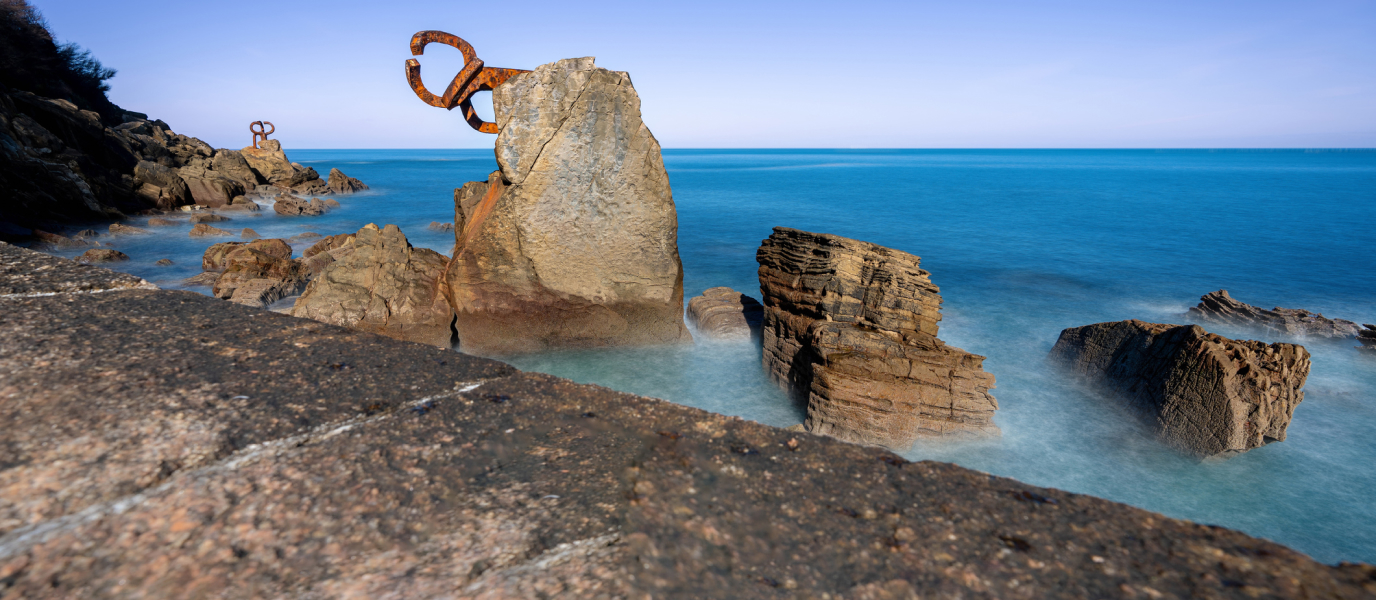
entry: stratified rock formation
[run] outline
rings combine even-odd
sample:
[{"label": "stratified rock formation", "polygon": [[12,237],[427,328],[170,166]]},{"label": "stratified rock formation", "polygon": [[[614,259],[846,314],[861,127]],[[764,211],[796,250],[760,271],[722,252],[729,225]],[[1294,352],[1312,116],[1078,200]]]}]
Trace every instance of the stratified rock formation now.
[{"label": "stratified rock formation", "polygon": [[560,60],[512,78],[492,92],[500,132],[495,148],[500,169],[485,182],[470,182],[456,192],[455,255],[445,275],[463,351],[490,354],[560,347],[659,344],[691,340],[683,320],[682,267],[677,250],[677,217],[658,143],[640,119],[639,100],[627,74],[595,67],[591,58]]},{"label": "stratified rock formation", "polygon": [[[324,254],[335,259],[327,264],[296,301],[292,315],[381,334],[394,338],[449,348],[455,343],[452,326],[454,317],[439,283],[448,259],[439,253],[423,248],[413,248],[395,224],[381,229],[370,223],[352,237],[332,236],[320,242],[326,249],[312,254],[306,264]],[[328,247],[334,240],[341,240],[341,245],[331,251]]]},{"label": "stratified rock formation", "polygon": [[1368,324],[1364,324],[1362,330],[1357,333],[1357,340],[1362,344],[1357,348],[1370,352],[1376,352],[1376,325]]},{"label": "stratified rock formation", "polygon": [[329,173],[328,177],[327,188],[334,193],[347,194],[369,189],[367,185],[355,178],[347,176],[337,168],[332,168]]},{"label": "stratified rock formation", "polygon": [[763,307],[758,301],[728,287],[714,287],[704,291],[702,295],[692,298],[688,303],[686,317],[700,333],[712,338],[727,339],[753,338],[759,336],[763,315]]},{"label": "stratified rock formation", "polygon": [[1354,322],[1341,319],[1331,319],[1304,309],[1290,309],[1278,307],[1266,310],[1233,299],[1225,289],[1203,295],[1199,305],[1188,310],[1187,317],[1206,321],[1262,330],[1269,333],[1328,338],[1353,338],[1361,328]]},{"label": "stratified rock formation", "polygon": [[800,400],[807,400],[807,430],[857,442],[906,450],[919,436],[939,434],[998,434],[998,427],[991,422],[998,403],[990,393],[995,378],[982,370],[983,357],[944,344],[937,336],[941,297],[916,255],[838,236],[777,227],[757,252],[764,308],[763,363],[771,378]]},{"label": "stratified rock formation", "polygon": [[1168,325],[1129,320],[1064,329],[1049,356],[1108,395],[1125,403],[1153,428],[1162,441],[1174,448],[1201,457],[1226,457],[1284,439],[1295,408],[1303,399],[1302,389],[1310,369],[1309,353],[1301,345],[1234,340],[1206,332],[1197,325]]}]

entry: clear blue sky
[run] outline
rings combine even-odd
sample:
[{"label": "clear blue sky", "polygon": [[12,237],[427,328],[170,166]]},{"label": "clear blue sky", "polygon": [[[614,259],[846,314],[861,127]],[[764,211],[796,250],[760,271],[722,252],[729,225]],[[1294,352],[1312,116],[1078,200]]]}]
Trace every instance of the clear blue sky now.
[{"label": "clear blue sky", "polygon": [[[281,1],[30,0],[43,12],[59,40],[78,42],[120,73],[112,82],[112,99],[127,109],[146,112],[217,146],[239,148],[250,143],[247,122],[262,119],[276,122],[279,137],[288,148],[491,148],[492,138],[470,130],[458,115],[422,104],[404,82],[408,38],[419,29],[442,29],[466,38],[489,66],[529,68],[564,57],[595,56],[599,66],[631,73],[647,124],[665,147],[907,147],[1376,147],[1376,1],[1216,2],[1199,1],[895,2],[647,2]],[[433,45],[421,61],[431,89],[441,91],[462,63],[456,51]],[[482,98],[478,110],[491,114],[490,99]]]}]

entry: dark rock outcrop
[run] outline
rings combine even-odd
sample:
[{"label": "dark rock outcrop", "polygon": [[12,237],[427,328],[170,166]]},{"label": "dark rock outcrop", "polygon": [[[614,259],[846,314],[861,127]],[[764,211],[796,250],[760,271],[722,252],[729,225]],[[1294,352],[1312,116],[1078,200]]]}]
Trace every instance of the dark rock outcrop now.
[{"label": "dark rock outcrop", "polygon": [[702,295],[692,298],[688,303],[686,315],[688,320],[700,333],[709,337],[727,339],[759,337],[763,315],[763,306],[757,301],[728,287],[716,287],[705,290]]},{"label": "dark rock outcrop", "polygon": [[274,210],[277,214],[288,216],[318,216],[326,212],[326,207],[317,199],[310,201],[298,197],[285,195],[280,195],[275,199]]},{"label": "dark rock outcrop", "polygon": [[1370,352],[1376,352],[1376,325],[1368,324],[1364,324],[1363,329],[1358,332],[1356,338],[1362,344],[1357,348]]},{"label": "dark rock outcrop", "polygon": [[1206,332],[1197,325],[1168,325],[1129,320],[1064,329],[1049,356],[1096,389],[1126,404],[1169,446],[1199,457],[1226,457],[1284,439],[1294,411],[1305,395],[1301,391],[1310,369],[1310,356],[1302,345],[1234,340]]},{"label": "dark rock outcrop", "polygon": [[941,297],[914,255],[857,240],[778,227],[757,252],[764,309],[763,364],[771,379],[807,405],[806,430],[851,441],[905,450],[922,435],[997,434],[999,430],[991,421],[998,404],[990,392],[995,378],[982,370],[983,357],[944,344],[937,336]]},{"label": "dark rock outcrop", "polygon": [[1187,317],[1206,321],[1256,329],[1274,334],[1329,338],[1350,338],[1356,336],[1360,328],[1355,322],[1339,319],[1331,319],[1304,309],[1290,309],[1278,307],[1266,310],[1233,299],[1225,289],[1203,295],[1199,305],[1188,310]]},{"label": "dark rock outcrop", "polygon": [[[35,599],[111,597],[608,598],[965,598],[1368,598],[1376,593],[1376,568],[1362,564],[1323,565],[1293,550],[1225,528],[1195,524],[1101,499],[1033,486],[939,462],[908,462],[883,450],[846,444],[536,373],[449,351],[232,305],[189,292],[105,288],[109,293],[42,295],[90,285],[35,280],[0,248],[0,288],[35,295],[0,298],[0,394],[0,448],[0,574],[6,596]],[[79,270],[135,279],[63,260],[67,268],[41,270],[45,277]]]},{"label": "dark rock outcrop", "polygon": [[448,348],[454,344],[454,315],[445,297],[440,283],[447,258],[431,250],[412,247],[400,229],[393,224],[381,229],[370,223],[357,232],[349,244],[324,252],[316,251],[307,262],[326,256],[333,258],[311,282],[294,305],[291,315],[381,334],[390,337]]},{"label": "dark rock outcrop", "polygon": [[455,252],[445,274],[463,351],[483,354],[562,348],[680,343],[692,340],[683,321],[682,267],[677,248],[677,217],[658,143],[640,118],[639,100],[627,74],[595,67],[591,58],[562,60],[514,77],[492,92],[500,132],[495,146],[499,169],[485,182],[470,182],[455,192]]}]

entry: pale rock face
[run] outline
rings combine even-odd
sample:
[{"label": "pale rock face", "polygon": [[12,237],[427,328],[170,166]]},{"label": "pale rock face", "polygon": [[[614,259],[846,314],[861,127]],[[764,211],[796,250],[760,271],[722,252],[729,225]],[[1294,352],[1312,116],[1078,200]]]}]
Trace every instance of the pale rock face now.
[{"label": "pale rock face", "polygon": [[776,383],[807,404],[807,430],[850,441],[906,450],[921,436],[950,435],[996,435],[1000,432],[991,420],[998,406],[990,392],[995,378],[982,370],[983,357],[947,345],[937,338],[941,296],[915,255],[851,239],[778,227],[757,253],[764,308],[762,339],[764,368]]},{"label": "pale rock face", "polygon": [[698,333],[712,338],[725,339],[747,339],[758,337],[763,316],[763,307],[759,302],[728,287],[716,287],[705,290],[702,295],[693,298],[689,301],[686,314],[688,319],[697,329]]},{"label": "pale rock face", "polygon": [[493,99],[499,128],[496,153],[500,169],[486,182],[472,182],[456,191],[455,254],[446,275],[462,348],[467,352],[490,354],[551,348],[675,343],[691,340],[683,321],[682,268],[677,248],[677,217],[659,145],[640,118],[639,100],[627,74],[597,68],[591,58],[562,60],[516,76],[494,90]]},{"label": "pale rock face", "polygon": [[1310,369],[1310,355],[1303,346],[1284,343],[1267,344],[1258,341],[1234,340],[1211,334],[1196,325],[1168,325],[1129,320],[1064,329],[1049,356],[1106,395],[1129,406],[1169,446],[1201,458],[1224,458],[1276,441],[1284,441],[1295,407],[1304,399],[1302,389]]},{"label": "pale rock face", "polygon": [[332,249],[322,249],[310,255],[310,261],[327,255],[333,259],[307,287],[295,304],[292,315],[411,341],[449,348],[453,343],[453,313],[441,289],[440,282],[447,258],[431,250],[412,247],[400,229],[393,224],[381,229],[371,223],[357,232],[348,243]]}]

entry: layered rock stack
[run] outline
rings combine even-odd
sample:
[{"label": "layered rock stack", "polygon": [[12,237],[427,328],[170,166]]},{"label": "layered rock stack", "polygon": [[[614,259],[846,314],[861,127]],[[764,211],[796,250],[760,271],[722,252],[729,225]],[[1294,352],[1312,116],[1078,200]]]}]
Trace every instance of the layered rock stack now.
[{"label": "layered rock stack", "polygon": [[1376,325],[1368,324],[1364,324],[1362,330],[1357,333],[1357,340],[1362,344],[1357,348],[1369,352],[1376,353]]},{"label": "layered rock stack", "polygon": [[454,316],[439,284],[448,258],[432,250],[412,247],[400,229],[393,224],[382,228],[370,223],[352,236],[332,236],[317,243],[322,248],[306,257],[307,266],[322,256],[330,259],[293,306],[292,315],[376,333],[399,339],[449,348],[455,343],[452,327]]},{"label": "layered rock stack", "polygon": [[1211,334],[1196,325],[1168,325],[1129,320],[1064,329],[1049,356],[1109,396],[1127,405],[1169,446],[1202,458],[1226,457],[1284,439],[1294,411],[1305,395],[1301,391],[1310,369],[1310,356],[1302,345],[1234,340]]},{"label": "layered rock stack", "polygon": [[500,169],[485,182],[470,182],[455,192],[455,252],[445,274],[462,350],[469,353],[492,354],[553,348],[674,343],[691,340],[683,320],[682,267],[677,248],[677,217],[658,142],[641,120],[639,99],[627,74],[596,67],[592,58],[562,60],[513,77],[492,92],[499,133],[495,152]]},{"label": "layered rock stack", "polygon": [[1267,310],[1232,299],[1227,290],[1220,290],[1203,296],[1199,305],[1190,308],[1186,316],[1204,321],[1255,329],[1277,334],[1330,338],[1350,338],[1356,336],[1361,327],[1355,322],[1339,319],[1332,319],[1305,309],[1290,309],[1278,307]]},{"label": "layered rock stack", "polygon": [[992,419],[998,403],[990,393],[995,378],[982,370],[983,357],[946,345],[937,338],[941,296],[919,264],[919,256],[851,239],[778,227],[757,252],[764,308],[763,361],[770,378],[807,404],[807,430],[851,441],[904,450],[922,435],[999,433]]}]

